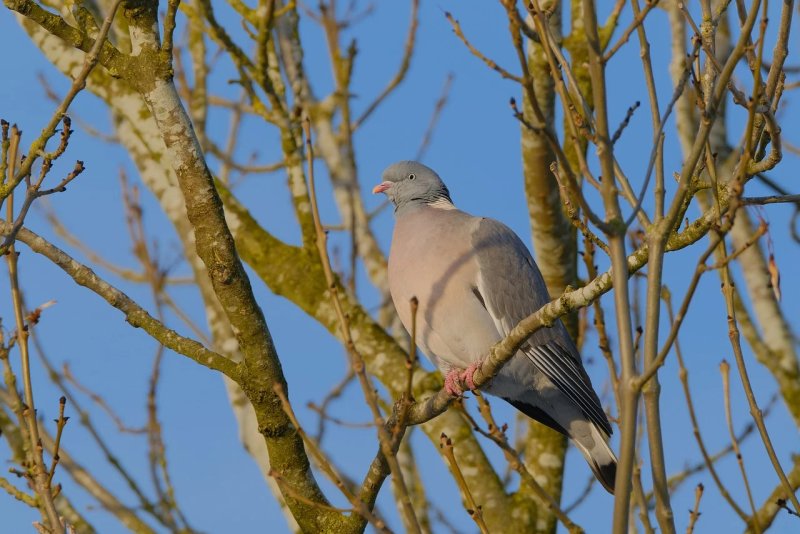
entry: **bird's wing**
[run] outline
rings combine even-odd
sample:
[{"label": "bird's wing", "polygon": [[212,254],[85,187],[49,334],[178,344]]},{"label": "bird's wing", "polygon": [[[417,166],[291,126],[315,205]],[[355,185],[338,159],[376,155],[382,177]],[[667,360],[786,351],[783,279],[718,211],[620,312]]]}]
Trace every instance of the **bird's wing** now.
[{"label": "bird's wing", "polygon": [[587,381],[585,372],[566,349],[554,340],[540,345],[527,344],[522,350],[535,367],[549,378],[563,394],[567,396],[590,420],[609,435],[613,434],[612,429],[595,393],[590,382]]},{"label": "bird's wing", "polygon": [[[503,224],[490,219],[483,219],[473,233],[472,239],[479,270],[477,289],[485,306],[503,335],[507,335],[516,324],[548,302],[549,296],[545,283],[528,250],[515,233]],[[560,321],[551,328],[537,332],[521,349],[534,366],[544,375],[593,422],[610,435],[611,429],[572,341]]]}]

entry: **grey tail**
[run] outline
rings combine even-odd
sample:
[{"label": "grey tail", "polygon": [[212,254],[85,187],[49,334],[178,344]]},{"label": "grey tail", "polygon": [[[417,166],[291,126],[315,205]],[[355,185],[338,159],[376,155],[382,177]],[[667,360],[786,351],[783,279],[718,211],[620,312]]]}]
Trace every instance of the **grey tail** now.
[{"label": "grey tail", "polygon": [[600,464],[596,461],[592,460],[589,464],[595,476],[608,493],[614,496],[614,490],[617,468],[617,461],[613,460],[605,464]]},{"label": "grey tail", "polygon": [[527,416],[569,437],[583,455],[596,478],[600,483],[610,494],[614,494],[615,481],[617,468],[617,459],[613,452],[608,444],[608,435],[593,422],[588,420],[584,422],[588,427],[590,438],[581,440],[577,439],[569,434],[566,429],[541,408],[525,402],[504,399]]},{"label": "grey tail", "polygon": [[590,428],[590,439],[571,439],[583,455],[593,472],[595,476],[601,484],[609,493],[613,495],[614,491],[617,467],[617,459],[607,441],[609,437],[592,422],[586,421]]}]

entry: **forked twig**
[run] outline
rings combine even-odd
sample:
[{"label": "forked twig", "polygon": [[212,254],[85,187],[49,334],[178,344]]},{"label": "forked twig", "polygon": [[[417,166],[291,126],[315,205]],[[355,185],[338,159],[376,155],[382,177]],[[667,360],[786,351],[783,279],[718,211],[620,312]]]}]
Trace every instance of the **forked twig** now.
[{"label": "forked twig", "polygon": [[65,417],[64,413],[67,401],[66,396],[61,396],[59,400],[59,416],[55,421],[57,426],[57,430],[51,464],[48,475],[48,484],[52,484],[52,481],[58,461],[60,460],[59,453],[60,446],[63,430],[69,418],[70,417]]},{"label": "forked twig", "polygon": [[[730,339],[738,370],[752,416],[755,422],[769,458],[778,477],[788,495],[788,499],[792,504],[796,513],[800,512],[800,503],[778,459],[765,425],[762,411],[758,406],[745,363],[740,341],[735,308],[733,300],[734,289],[731,280],[729,266],[726,265],[721,271],[723,275],[723,292],[726,304]],[[725,243],[723,240],[720,245],[724,259],[727,255]]]},{"label": "forked twig", "polygon": [[[16,345],[19,349],[24,397],[24,403],[18,407],[19,425],[26,428],[24,434],[28,441],[26,459],[27,476],[36,495],[42,517],[46,522],[49,529],[56,534],[63,534],[65,529],[54,503],[54,495],[50,476],[44,461],[43,450],[35,405],[31,374],[31,366],[29,350],[29,332],[23,308],[18,269],[18,256],[12,239],[8,248],[7,260],[11,299],[16,327]],[[8,184],[13,182],[17,165],[17,150],[20,144],[21,132],[15,129],[12,135],[11,147],[7,155]],[[14,191],[12,187],[6,200],[7,218],[12,221],[14,210]],[[6,372],[14,376],[9,365]],[[7,353],[4,361],[7,363]]]},{"label": "forked twig", "polygon": [[702,483],[701,483],[696,486],[695,493],[695,500],[693,509],[690,512],[690,519],[686,530],[686,534],[692,534],[698,519],[701,514],[699,511],[699,507],[702,496],[703,495],[704,487]]}]

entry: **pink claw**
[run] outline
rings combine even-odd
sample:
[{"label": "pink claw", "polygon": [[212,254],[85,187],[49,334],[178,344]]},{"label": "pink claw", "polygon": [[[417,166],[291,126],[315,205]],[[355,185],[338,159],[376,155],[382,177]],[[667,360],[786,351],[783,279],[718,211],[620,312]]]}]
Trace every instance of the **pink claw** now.
[{"label": "pink claw", "polygon": [[467,386],[471,390],[476,390],[477,388],[474,382],[474,375],[478,368],[480,368],[482,362],[480,360],[469,365],[467,369],[461,374],[460,378]]},{"label": "pink claw", "polygon": [[452,396],[457,397],[463,395],[463,390],[460,384],[460,369],[454,368],[447,372],[445,378],[445,382],[444,386],[447,392]]}]

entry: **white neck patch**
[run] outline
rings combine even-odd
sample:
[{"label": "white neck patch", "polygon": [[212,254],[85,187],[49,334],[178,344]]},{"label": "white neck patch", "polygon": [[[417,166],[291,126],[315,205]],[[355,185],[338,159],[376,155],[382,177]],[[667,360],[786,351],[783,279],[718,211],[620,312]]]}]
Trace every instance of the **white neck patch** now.
[{"label": "white neck patch", "polygon": [[452,210],[456,209],[453,203],[444,198],[440,198],[433,202],[426,204],[429,206],[438,209],[448,210]]}]

